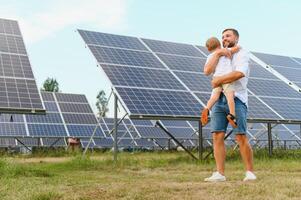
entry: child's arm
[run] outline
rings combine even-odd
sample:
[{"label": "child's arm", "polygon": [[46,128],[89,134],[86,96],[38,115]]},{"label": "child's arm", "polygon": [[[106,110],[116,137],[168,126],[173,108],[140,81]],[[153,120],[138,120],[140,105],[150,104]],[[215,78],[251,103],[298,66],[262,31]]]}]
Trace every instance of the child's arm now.
[{"label": "child's arm", "polygon": [[238,46],[235,46],[231,48],[229,48],[229,49],[231,53],[231,55],[232,55],[238,52],[241,48],[241,47],[237,45]]}]

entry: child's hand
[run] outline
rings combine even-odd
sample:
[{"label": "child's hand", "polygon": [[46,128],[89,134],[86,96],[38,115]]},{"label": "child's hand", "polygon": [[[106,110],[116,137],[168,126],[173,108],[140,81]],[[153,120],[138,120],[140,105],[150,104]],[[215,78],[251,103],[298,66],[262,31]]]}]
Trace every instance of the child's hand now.
[{"label": "child's hand", "polygon": [[226,48],[222,48],[222,49],[217,50],[218,55],[221,56],[225,56],[231,59],[232,55],[231,51],[230,50]]}]

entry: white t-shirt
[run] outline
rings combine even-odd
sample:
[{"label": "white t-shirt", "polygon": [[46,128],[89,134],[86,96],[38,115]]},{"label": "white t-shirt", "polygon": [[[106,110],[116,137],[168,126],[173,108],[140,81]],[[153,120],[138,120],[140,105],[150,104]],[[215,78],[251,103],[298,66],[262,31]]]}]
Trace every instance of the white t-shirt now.
[{"label": "white t-shirt", "polygon": [[250,54],[247,50],[243,49],[240,49],[240,51],[233,55],[232,60],[232,64],[234,71],[238,71],[243,73],[244,75],[244,77],[237,80],[235,84],[237,84],[241,86],[242,87],[238,90],[235,90],[235,96],[239,98],[241,101],[247,105],[248,105],[248,94],[247,87],[250,70],[249,67]]},{"label": "white t-shirt", "polygon": [[[232,58],[232,60],[224,56],[221,56],[217,65],[214,73],[213,76],[221,76],[229,73],[233,71],[237,71],[241,72],[246,76],[236,81],[232,83],[235,84],[235,96],[239,98],[242,102],[248,105],[248,97],[247,86],[249,74],[249,52],[243,49],[240,49],[239,52],[235,53]],[[209,54],[207,58],[207,64],[208,60],[212,57],[212,54]],[[230,66],[229,68],[229,63],[227,62],[230,62]]]},{"label": "white t-shirt", "polygon": [[[216,66],[215,70],[213,74],[213,76],[221,76],[229,73],[233,71],[233,68],[231,64],[231,59],[229,59],[229,58],[225,56],[221,56],[219,59],[219,60]],[[207,61],[212,57],[213,53],[212,53],[208,55]]]}]

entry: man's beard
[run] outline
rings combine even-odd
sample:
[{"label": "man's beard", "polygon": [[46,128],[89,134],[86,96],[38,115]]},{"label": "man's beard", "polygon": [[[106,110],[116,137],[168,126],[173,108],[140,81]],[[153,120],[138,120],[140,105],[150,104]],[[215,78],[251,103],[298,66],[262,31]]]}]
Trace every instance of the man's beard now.
[{"label": "man's beard", "polygon": [[223,47],[226,48],[231,48],[235,46],[235,42],[231,42],[227,43],[227,45],[225,44],[223,44]]}]

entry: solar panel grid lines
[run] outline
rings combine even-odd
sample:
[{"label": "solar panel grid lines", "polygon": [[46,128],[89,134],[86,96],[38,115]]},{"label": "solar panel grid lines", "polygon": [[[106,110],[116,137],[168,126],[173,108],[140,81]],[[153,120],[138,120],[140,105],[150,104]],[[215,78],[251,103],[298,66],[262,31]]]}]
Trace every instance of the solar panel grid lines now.
[{"label": "solar panel grid lines", "polygon": [[252,52],[252,54],[253,54],[260,59],[266,63],[272,66],[275,65],[275,66],[292,67],[296,67],[300,66],[301,67],[300,63],[297,62],[293,59],[289,57],[280,55],[275,55],[263,53],[256,52]]},{"label": "solar panel grid lines", "polygon": [[160,88],[180,90],[186,90],[178,81],[174,80],[173,76],[168,70],[164,69],[157,69],[157,70],[146,68],[142,68],[126,66],[122,67],[113,65],[102,65],[102,68],[105,72],[111,81],[114,86],[126,86],[137,87],[156,88]]},{"label": "solar panel grid lines", "polygon": [[21,32],[18,25],[17,21],[14,20],[0,19],[0,80],[1,84],[0,103],[0,111],[3,113],[23,113],[40,114],[44,114],[45,112],[44,106],[36,84],[27,53],[26,49]]},{"label": "solar panel grid lines", "polygon": [[[142,51],[148,51],[154,55],[166,69],[170,71],[189,93],[182,92],[181,95],[189,96],[188,93],[192,95],[187,99],[191,99],[195,98],[198,102],[198,110],[200,109],[203,102],[201,96],[205,93],[197,93],[200,91],[211,92],[210,87],[203,84],[197,84],[195,80],[200,77],[196,74],[202,71],[201,68],[194,67],[202,62],[205,62],[206,56],[208,53],[204,47],[177,43],[146,39],[142,38],[136,38],[135,41],[140,41],[146,49]],[[180,117],[187,116],[187,113],[184,114],[176,111],[178,109],[170,109],[170,105],[174,102],[181,98],[175,98],[176,100],[171,100],[165,97],[161,93],[162,89],[156,88],[149,89],[150,85],[145,88],[146,84],[142,83],[142,86],[137,86],[127,85],[119,82],[118,87],[114,87],[114,91],[128,112],[131,117],[157,117],[155,116]],[[266,81],[272,82],[279,85],[279,90],[270,92],[269,96],[282,98],[283,97],[280,91],[281,88],[286,91],[286,96],[290,98],[299,98],[298,94],[294,93],[291,89],[282,84],[283,79],[279,79],[280,76],[278,76],[272,73],[273,69],[266,69],[266,63],[262,65],[256,61],[251,61],[250,66],[255,69],[250,79],[254,79],[252,84],[256,90],[249,89],[256,95],[260,97],[265,97],[262,92],[263,90],[258,90],[257,85],[265,85]],[[274,117],[280,117],[273,111],[261,101],[254,97],[251,99],[255,99],[256,104],[252,103],[254,108],[258,104],[271,114]],[[133,76],[128,76],[123,82],[127,82]],[[195,112],[196,113],[188,116],[191,117],[195,117],[200,114]],[[173,97],[174,93],[169,90],[169,97]],[[184,63],[192,63],[186,68]],[[182,101],[178,107],[186,107],[186,105],[181,105]],[[136,67],[135,70],[139,71],[141,67]],[[256,112],[253,112],[253,117],[256,117]],[[118,62],[114,65],[122,66]],[[106,48],[111,47],[107,43]],[[124,48],[124,46],[118,46],[118,48]],[[289,62],[294,62],[293,59],[290,59]],[[193,74],[196,78],[190,78]],[[210,82],[208,79],[208,83],[205,81],[208,86]],[[198,88],[202,85],[205,88]],[[110,33],[105,36],[109,37]],[[108,68],[113,65],[111,63]],[[158,101],[161,106],[158,106]],[[175,91],[177,90],[167,89],[170,90]],[[135,67],[133,64],[131,67]],[[131,73],[135,75],[137,73]]]},{"label": "solar panel grid lines", "polygon": [[171,42],[163,41],[148,39],[141,38],[140,42],[141,41],[143,41],[143,43],[147,45],[152,52],[161,53],[166,53],[178,55],[183,55],[195,57],[206,57],[192,45],[188,44]]},{"label": "solar panel grid lines", "polygon": [[136,37],[118,35],[103,33],[99,32],[82,30],[78,29],[78,31],[85,41],[86,41],[87,45],[93,45],[110,46],[123,48],[132,49],[142,50],[146,50],[145,48]]},{"label": "solar panel grid lines", "polygon": [[[291,58],[291,57],[275,55],[260,53],[253,52],[252,58],[257,61],[260,65],[266,68],[273,74],[278,78],[297,91],[300,92],[300,84],[296,83],[290,79],[292,77],[285,72],[291,69],[300,69],[301,65],[300,64],[296,59],[299,59],[297,58]],[[280,71],[282,67],[288,69],[286,70],[282,70],[282,73],[276,69],[281,66]],[[298,76],[301,76],[300,72]],[[299,71],[295,71],[295,73],[297,72]]]},{"label": "solar panel grid lines", "polygon": [[[171,69],[167,66],[169,65],[166,65],[149,45],[151,45],[151,40],[146,40],[141,39],[140,41],[144,44],[146,48],[150,50],[153,54],[162,64],[164,66],[168,69]],[[195,96],[193,92],[190,91],[188,86],[171,70],[170,71],[174,76],[186,89],[198,102],[199,103],[203,106],[205,106],[203,102],[202,102]],[[169,49],[173,51],[174,50],[176,50],[176,48],[168,48],[166,44],[168,43],[170,44],[174,44],[171,46],[175,46],[176,43],[167,42],[166,41],[164,46],[163,44],[164,49],[163,47],[164,50]],[[185,48],[184,49],[184,55],[186,55],[186,50],[189,51],[189,50],[187,50],[190,45],[187,46],[186,44],[181,44],[179,45],[184,45],[187,47]],[[197,50],[191,45],[192,48],[196,53],[197,51],[200,56],[200,52]],[[153,44],[153,48],[157,49],[155,48],[157,48],[156,44],[155,47]],[[203,53],[202,55],[201,53],[202,57],[204,57]],[[193,53],[194,51],[191,50]],[[191,54],[194,55],[195,53]],[[189,53],[188,55],[190,55]],[[148,41],[150,42],[147,42]],[[160,47],[159,48],[160,50]]]}]

